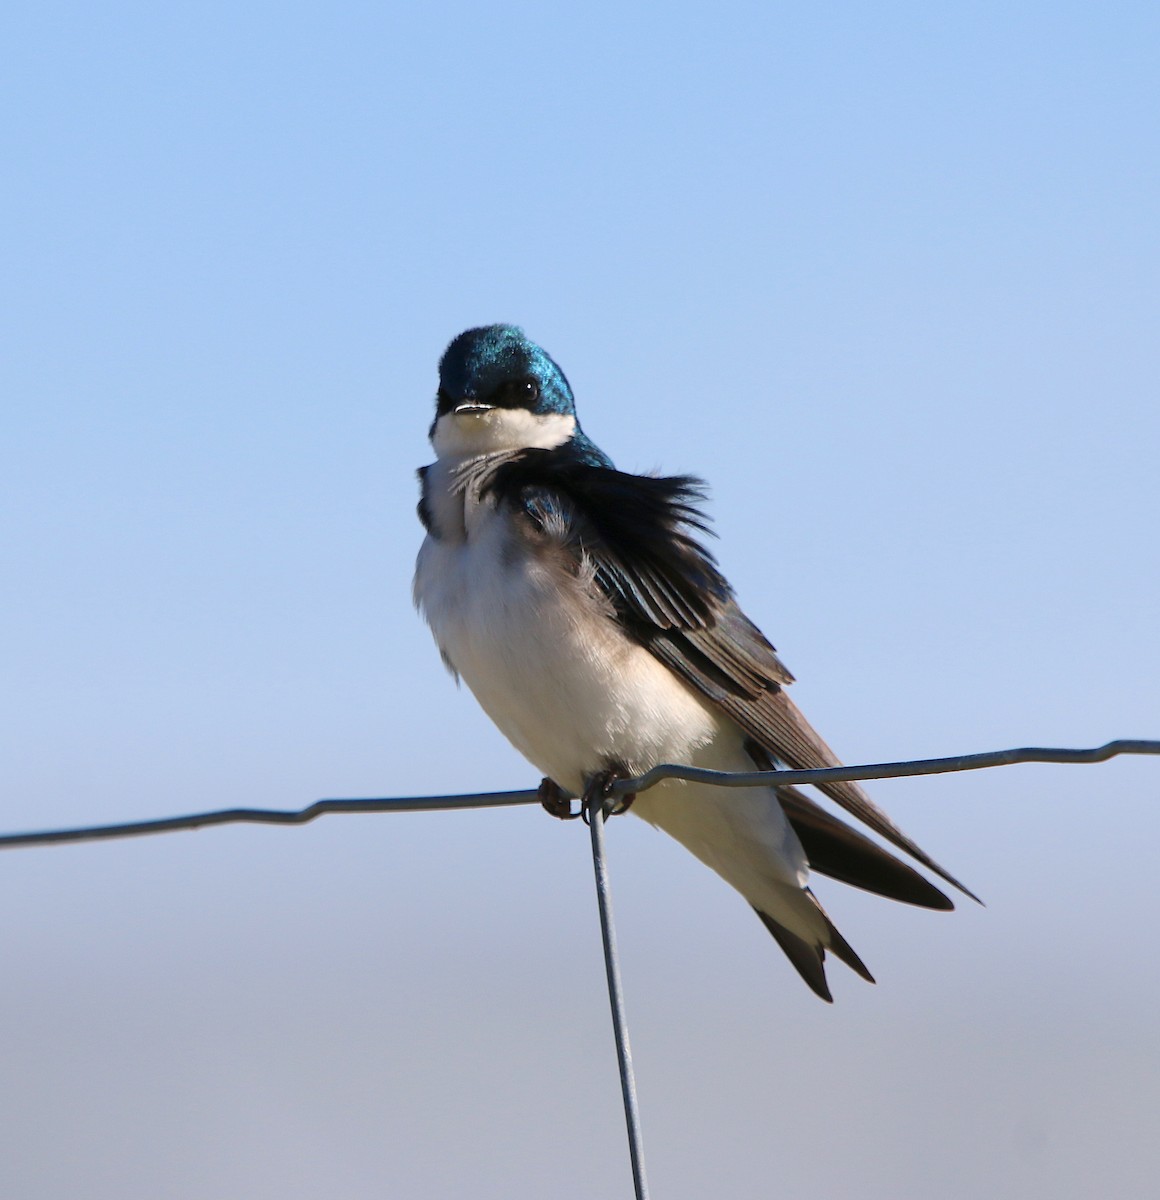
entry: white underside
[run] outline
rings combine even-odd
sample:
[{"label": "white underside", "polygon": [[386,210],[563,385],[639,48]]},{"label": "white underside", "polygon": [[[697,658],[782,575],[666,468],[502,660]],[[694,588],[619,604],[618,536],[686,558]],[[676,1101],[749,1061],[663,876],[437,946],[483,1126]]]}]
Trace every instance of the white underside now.
[{"label": "white underside", "polygon": [[[590,776],[616,763],[636,774],[664,761],[727,770],[752,770],[739,728],[620,630],[595,586],[566,568],[563,558],[532,550],[490,502],[479,504],[450,493],[447,486],[455,460],[442,458],[428,470],[428,499],[443,537],[428,536],[419,553],[414,588],[416,600],[444,656],[502,732],[546,777],[576,795]],[[674,837],[741,892],[748,901],[811,943],[828,942],[825,920],[803,890],[809,873],[805,855],[770,788],[722,790],[670,781],[638,796],[632,811]]]}]

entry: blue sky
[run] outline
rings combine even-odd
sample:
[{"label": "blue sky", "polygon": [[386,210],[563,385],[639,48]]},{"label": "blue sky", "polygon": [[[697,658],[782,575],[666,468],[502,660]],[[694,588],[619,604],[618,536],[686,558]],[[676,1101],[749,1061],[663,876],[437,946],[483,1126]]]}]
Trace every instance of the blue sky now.
[{"label": "blue sky", "polygon": [[[320,797],[530,787],[537,779],[449,679],[410,604],[416,489],[442,346],[467,324],[514,320],[549,348],[573,381],[586,431],[627,470],[694,471],[709,480],[722,565],[799,680],[795,698],[850,762],[1160,734],[1157,132],[1160,18],[1151,4],[591,6],[566,13],[539,5],[31,5],[16,1],[2,19],[0,268],[4,566],[0,595],[0,821],[6,830],[134,818],[240,803],[290,808]],[[0,1191],[25,1198],[624,1195],[628,1177],[584,832],[530,811],[336,818],[299,830],[241,829],[3,856],[2,1115],[8,1134]],[[832,1197],[1145,1194],[1160,1165],[1148,1114],[1157,1106],[1155,896],[1160,779],[1151,761],[878,784],[874,797],[988,903],[945,916],[910,911],[822,883],[822,902],[880,980],[875,989],[834,967],[835,1007],[816,1003],[728,888],[638,821],[611,828],[613,874],[654,1192],[667,1198],[817,1189]]]}]

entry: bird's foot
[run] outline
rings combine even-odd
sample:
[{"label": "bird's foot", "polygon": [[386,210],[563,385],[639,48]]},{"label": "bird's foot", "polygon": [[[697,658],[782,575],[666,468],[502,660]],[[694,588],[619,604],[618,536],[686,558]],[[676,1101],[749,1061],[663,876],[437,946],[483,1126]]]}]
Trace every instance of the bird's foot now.
[{"label": "bird's foot", "polygon": [[627,794],[617,797],[612,807],[607,810],[607,816],[616,816],[626,814],[632,806],[636,798],[636,792]]},{"label": "bird's foot", "polygon": [[549,814],[562,820],[568,820],[575,819],[581,815],[581,810],[572,811],[571,802],[571,797],[566,793],[552,780],[546,777],[541,780],[537,795],[542,806]]},{"label": "bird's foot", "polygon": [[595,805],[600,805],[605,818],[626,813],[632,805],[636,797],[636,793],[628,793],[622,796],[612,797],[611,790],[618,781],[630,776],[628,770],[620,765],[614,765],[592,777],[587,784],[581,806],[581,813],[587,823],[590,819],[590,814]]}]

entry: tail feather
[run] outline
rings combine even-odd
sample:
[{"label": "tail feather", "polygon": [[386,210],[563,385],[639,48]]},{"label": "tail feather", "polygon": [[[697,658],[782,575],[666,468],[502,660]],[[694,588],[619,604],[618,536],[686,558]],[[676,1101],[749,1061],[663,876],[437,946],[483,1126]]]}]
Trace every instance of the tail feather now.
[{"label": "tail feather", "polygon": [[834,1001],[827,982],[824,966],[824,951],[822,947],[813,945],[787,929],[765,913],[755,908],[754,910],[766,928],[774,938],[803,980],[820,998],[829,1003]]},{"label": "tail feather", "polygon": [[[876,981],[860,958],[838,930],[819,904],[817,907],[825,919],[828,930],[830,941],[828,947],[840,961],[844,963],[865,980],[873,985]],[[812,893],[806,888],[808,894],[813,898]]]},{"label": "tail feather", "polygon": [[753,909],[804,981],[819,997],[828,1002],[833,1000],[825,973],[825,957],[827,948],[841,961],[869,983],[875,983],[874,978],[857,954],[837,929],[807,887],[805,893],[823,919],[827,932],[827,945],[812,943],[792,932],[768,914],[757,908]]}]

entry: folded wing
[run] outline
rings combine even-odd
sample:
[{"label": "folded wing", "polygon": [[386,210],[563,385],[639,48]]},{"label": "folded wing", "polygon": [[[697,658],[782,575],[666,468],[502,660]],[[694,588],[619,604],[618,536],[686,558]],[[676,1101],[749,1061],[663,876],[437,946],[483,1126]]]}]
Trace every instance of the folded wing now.
[{"label": "folded wing", "polygon": [[[840,761],[806,720],[784,690],[794,680],[765,636],[742,612],[713,557],[697,538],[710,531],[698,504],[704,499],[703,484],[691,477],[636,476],[593,463],[571,442],[552,450],[532,449],[512,454],[476,483],[480,493],[512,506],[545,538],[550,538],[573,558],[577,572],[587,571],[610,602],[625,629],[662,662],[731,717],[747,735],[755,761],[802,770],[838,766]],[[945,896],[909,867],[790,787],[776,791],[816,870],[872,891],[926,907],[953,908]],[[853,782],[820,783],[821,791],[875,832],[970,897],[978,898],[915,843]]]}]

